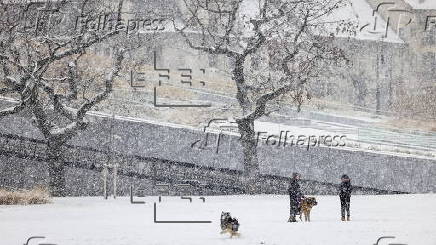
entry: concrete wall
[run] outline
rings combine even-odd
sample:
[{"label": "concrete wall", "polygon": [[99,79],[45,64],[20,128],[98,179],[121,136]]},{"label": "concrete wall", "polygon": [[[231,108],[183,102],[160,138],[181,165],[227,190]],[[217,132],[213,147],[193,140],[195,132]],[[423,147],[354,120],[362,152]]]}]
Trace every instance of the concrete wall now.
[{"label": "concrete wall", "polygon": [[[315,147],[308,150],[304,147],[288,146],[284,148],[260,144],[259,149],[259,156],[261,173],[265,175],[275,175],[287,177],[296,171],[301,173],[304,179],[326,183],[338,183],[340,175],[347,172],[353,180],[353,184],[364,187],[385,190],[417,193],[436,192],[436,160],[394,156],[382,154],[358,151],[351,151],[337,148]],[[173,161],[190,163],[198,166],[229,169],[230,170],[242,170],[242,151],[236,136],[223,135],[218,153],[215,148],[201,150],[191,147],[192,143],[205,137],[204,132],[186,128],[180,128],[141,122],[114,120],[103,118],[93,118],[94,123],[85,131],[71,141],[72,145],[87,147],[101,151],[107,151],[111,129],[114,135],[113,150],[116,154],[122,154]],[[28,137],[30,133],[38,139],[37,134],[29,128],[25,128],[26,120],[18,118],[5,118],[1,120],[0,132],[18,133],[23,131]],[[105,156],[100,156],[103,160],[98,160],[98,156],[95,156],[96,162],[104,162]],[[216,141],[210,134],[209,145]],[[121,165],[130,163],[121,161]]]}]

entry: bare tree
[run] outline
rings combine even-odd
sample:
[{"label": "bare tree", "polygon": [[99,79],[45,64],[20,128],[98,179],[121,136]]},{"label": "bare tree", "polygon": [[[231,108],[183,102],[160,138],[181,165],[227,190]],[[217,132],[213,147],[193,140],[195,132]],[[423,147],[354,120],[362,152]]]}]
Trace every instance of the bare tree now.
[{"label": "bare tree", "polygon": [[347,72],[348,76],[349,76],[349,80],[351,80],[354,90],[355,88],[356,100],[356,105],[360,107],[364,107],[365,105],[365,98],[367,97],[368,91],[368,87],[367,83],[368,77],[363,71],[359,71],[359,73]]},{"label": "bare tree", "polygon": [[52,195],[57,196],[65,196],[65,169],[62,149],[65,143],[87,127],[86,115],[89,110],[106,99],[112,91],[113,84],[122,67],[122,62],[126,52],[135,45],[117,47],[114,52],[113,59],[107,66],[93,67],[86,63],[93,59],[89,49],[99,44],[108,46],[119,37],[119,29],[108,31],[72,28],[79,17],[87,24],[99,14],[108,12],[115,13],[120,19],[123,0],[118,4],[109,4],[96,0],[80,0],[73,2],[65,0],[53,1],[17,1],[0,2],[1,13],[0,32],[0,95],[11,97],[17,99],[18,103],[0,111],[0,116],[5,116],[24,111],[32,114],[32,121],[42,134],[47,142],[47,156],[49,167],[49,184]]},{"label": "bare tree", "polygon": [[[183,36],[190,47],[212,55],[222,55],[228,57],[233,65],[230,72],[237,88],[236,98],[241,109],[241,114],[236,116],[244,155],[244,179],[248,193],[254,193],[258,191],[256,183],[259,172],[259,164],[257,154],[257,145],[254,127],[255,120],[267,115],[284,102],[286,97],[290,97],[299,109],[304,100],[311,97],[306,85],[329,67],[338,63],[345,58],[342,51],[333,45],[334,34],[328,30],[336,23],[329,20],[328,16],[344,4],[344,0],[306,0],[302,1],[272,0],[184,0],[185,5],[182,9],[181,14],[174,21],[174,27]],[[253,59],[258,59],[262,65],[253,69],[247,64]]]}]

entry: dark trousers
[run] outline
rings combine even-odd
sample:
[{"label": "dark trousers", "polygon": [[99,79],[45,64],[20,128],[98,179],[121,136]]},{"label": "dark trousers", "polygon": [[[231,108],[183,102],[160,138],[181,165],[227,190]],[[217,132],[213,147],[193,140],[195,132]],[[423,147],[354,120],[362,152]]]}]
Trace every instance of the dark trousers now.
[{"label": "dark trousers", "polygon": [[290,221],[292,222],[296,221],[295,216],[299,214],[300,210],[299,209],[299,203],[297,202],[292,202],[291,200],[290,205]]},{"label": "dark trousers", "polygon": [[340,196],[341,208],[341,215],[344,219],[345,218],[345,214],[347,214],[347,217],[350,217],[350,195],[342,195]]}]

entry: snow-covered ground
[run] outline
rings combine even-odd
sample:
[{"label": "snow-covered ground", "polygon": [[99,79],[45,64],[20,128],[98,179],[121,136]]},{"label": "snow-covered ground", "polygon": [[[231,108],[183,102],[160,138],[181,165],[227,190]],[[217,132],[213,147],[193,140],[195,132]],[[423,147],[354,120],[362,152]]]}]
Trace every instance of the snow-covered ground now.
[{"label": "snow-covered ground", "polygon": [[[319,204],[312,210],[312,223],[287,223],[288,201],[287,196],[272,196],[268,195],[250,196],[206,197],[205,203],[197,197],[193,197],[192,203],[179,197],[164,197],[159,204],[157,197],[136,198],[147,202],[143,204],[130,204],[129,198],[123,198],[104,200],[98,197],[66,198],[54,199],[53,204],[33,206],[0,206],[0,245],[23,244],[29,236],[47,236],[46,242],[61,245],[143,245],[154,244],[177,245],[234,244],[297,245],[359,244],[366,245],[375,244],[377,239],[382,236],[395,236],[395,239],[380,240],[381,245],[393,243],[399,244],[436,245],[436,194],[420,195],[369,196],[353,196],[351,205],[352,221],[348,222],[340,221],[338,196],[317,196]],[[219,220],[221,211],[229,211],[240,220],[241,237],[230,239],[228,235],[220,235]],[[194,220],[213,221],[209,224],[177,224],[153,223],[154,201],[157,207],[157,220]],[[34,240],[28,244],[37,244],[39,240]]]}]

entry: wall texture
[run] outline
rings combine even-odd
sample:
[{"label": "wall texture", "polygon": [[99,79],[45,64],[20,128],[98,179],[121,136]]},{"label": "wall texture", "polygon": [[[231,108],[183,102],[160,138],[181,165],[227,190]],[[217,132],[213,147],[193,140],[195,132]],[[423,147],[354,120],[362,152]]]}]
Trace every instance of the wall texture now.
[{"label": "wall texture", "polygon": [[[153,162],[158,166],[173,162],[185,163],[202,168],[215,169],[223,169],[240,173],[242,169],[242,154],[241,147],[236,136],[223,135],[217,153],[214,144],[216,135],[209,134],[209,146],[204,149],[198,149],[197,144],[191,147],[193,143],[204,138],[206,134],[201,131],[168,125],[159,125],[145,122],[96,117],[92,117],[93,122],[88,129],[72,140],[71,145],[88,149],[97,152],[93,155],[66,153],[66,159],[70,162],[84,162],[88,169],[98,168],[109,159],[107,151],[115,155],[131,156],[131,159],[125,157],[113,159],[123,168],[133,173],[143,173],[140,171],[152,171],[150,166],[141,162]],[[353,180],[354,185],[372,189],[417,193],[436,192],[436,161],[431,159],[404,157],[335,148],[321,147],[313,147],[308,150],[304,147],[288,146],[286,148],[261,144],[259,146],[259,157],[262,175],[271,175],[279,177],[288,177],[294,172],[300,172],[305,179],[329,185],[336,184],[343,173],[347,173]],[[0,132],[5,133],[17,134],[37,139],[41,139],[37,132],[30,127],[28,122],[22,118],[15,117],[1,119]],[[28,166],[24,161],[1,157],[2,165]],[[6,174],[2,169],[3,181],[9,181],[18,177],[11,174]],[[186,177],[181,176],[179,180],[196,178],[189,173],[194,170],[184,169]],[[86,184],[92,189],[97,179],[92,177]],[[161,171],[160,177],[172,175],[172,170]],[[109,144],[111,132],[113,133],[112,149]],[[2,146],[11,145],[3,140]],[[23,147],[31,152],[32,147]],[[230,180],[228,187],[233,184]],[[83,183],[78,179],[76,183]],[[146,160],[136,161],[141,158]],[[237,174],[231,178],[237,178]],[[219,182],[219,175],[216,179]]]}]

